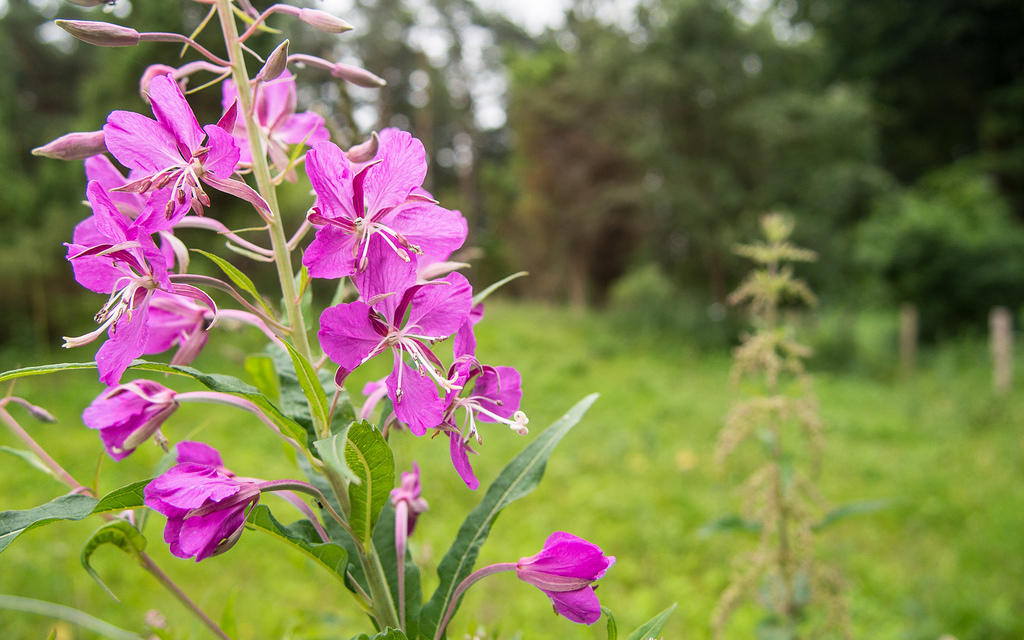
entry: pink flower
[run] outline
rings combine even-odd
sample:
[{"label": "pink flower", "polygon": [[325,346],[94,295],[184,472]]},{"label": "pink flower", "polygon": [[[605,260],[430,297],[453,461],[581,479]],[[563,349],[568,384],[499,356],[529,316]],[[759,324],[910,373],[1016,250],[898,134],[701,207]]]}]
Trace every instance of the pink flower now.
[{"label": "pink flower", "polygon": [[[255,101],[255,118],[267,143],[267,151],[274,166],[281,172],[289,165],[289,145],[303,143],[310,146],[329,140],[329,134],[320,115],[310,111],[296,114],[296,90],[294,78],[286,69],[278,78],[258,85]],[[241,150],[240,163],[251,164],[252,158],[244,118],[237,118],[231,132]],[[222,105],[226,111],[238,98],[237,88],[231,79],[223,82]]]},{"label": "pink flower", "polygon": [[228,131],[234,127],[235,109],[230,109],[218,124],[201,127],[176,82],[168,74],[152,78],[149,88],[149,96],[155,120],[134,112],[116,111],[109,114],[104,130],[106,146],[116,159],[131,170],[132,181],[119,190],[149,194],[144,224],[151,232],[169,228],[192,208],[199,212],[211,203],[200,182],[249,201],[262,210],[268,210],[265,201],[242,181],[227,179],[234,173],[241,151]]},{"label": "pink flower", "polygon": [[444,259],[462,244],[466,236],[466,222],[460,213],[437,206],[421,186],[427,170],[425,151],[420,141],[397,129],[386,129],[381,132],[377,154],[374,160],[360,167],[354,166],[340,148],[328,141],[315,145],[306,158],[306,169],[318,199],[308,215],[309,222],[321,227],[302,258],[312,277],[335,278],[352,275],[380,265],[370,259],[371,248],[380,245],[389,251],[377,252],[381,260],[397,260],[409,263],[422,254],[432,262]]},{"label": "pink flower", "polygon": [[164,537],[175,557],[195,558],[197,562],[227,550],[236,543],[242,532],[248,510],[259,501],[260,481],[247,478],[240,478],[223,466],[219,453],[213,448],[202,443],[185,441],[177,445],[178,457],[176,465],[149,483],[144,491],[146,505],[168,517]]},{"label": "pink flower", "polygon": [[418,515],[428,509],[428,504],[421,496],[420,470],[417,464],[413,462],[411,472],[402,472],[400,487],[393,489],[390,493],[390,500],[396,511],[396,528],[402,519],[399,515],[399,508],[404,509],[407,520],[406,534],[411,535],[414,529]]},{"label": "pink flower", "polygon": [[109,455],[116,460],[120,460],[132,453],[137,447],[156,433],[162,424],[179,407],[175,400],[176,392],[150,380],[137,380],[109,388],[99,395],[83,413],[83,421],[88,427],[99,430],[101,439]]},{"label": "pink flower", "polygon": [[547,594],[554,606],[556,612],[577,623],[592,624],[601,617],[600,604],[592,586],[593,582],[601,578],[615,562],[615,556],[605,556],[598,546],[574,535],[562,532],[555,532],[546,540],[542,549],[538,554],[520,559],[516,564],[516,573],[520,579],[536,586]]},{"label": "pink flower", "polygon": [[[435,383],[448,391],[452,385],[442,374],[440,361],[427,345],[454,334],[470,310],[472,293],[469,283],[461,274],[454,273],[441,280],[425,284],[414,284],[414,273],[399,269],[377,269],[365,277],[360,290],[365,300],[340,304],[325,310],[321,316],[318,336],[325,352],[331,360],[340,366],[336,379],[341,380],[351,371],[373,357],[390,350],[393,357],[393,368],[386,380],[387,389],[398,419],[405,423],[416,436],[440,424],[444,407]],[[414,366],[405,363],[405,357],[410,358]]]}]

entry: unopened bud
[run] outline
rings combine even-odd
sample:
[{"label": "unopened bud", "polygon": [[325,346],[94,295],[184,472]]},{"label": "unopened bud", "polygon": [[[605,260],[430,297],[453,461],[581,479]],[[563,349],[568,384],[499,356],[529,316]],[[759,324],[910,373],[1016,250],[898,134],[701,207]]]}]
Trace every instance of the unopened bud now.
[{"label": "unopened bud", "polygon": [[363,163],[368,162],[374,158],[377,152],[379,144],[378,134],[374,131],[369,139],[359,144],[352,147],[345,152],[349,161],[355,163]]},{"label": "unopened bud", "polygon": [[140,41],[140,34],[135,29],[105,22],[93,21],[57,20],[56,24],[74,37],[87,43],[99,46],[116,47],[137,46]]},{"label": "unopened bud", "polygon": [[33,418],[42,422],[53,423],[57,422],[56,418],[46,410],[41,407],[34,405],[19,397],[14,396],[10,396],[9,399],[25,408]]},{"label": "unopened bud", "polygon": [[370,88],[378,88],[386,86],[386,81],[378,76],[362,68],[342,63],[335,63],[331,68],[330,72],[332,76],[342,79],[358,86]]},{"label": "unopened bud", "polygon": [[285,71],[288,58],[289,41],[285,40],[269,55],[266,62],[257,77],[263,81],[268,82],[277,78]]},{"label": "unopened bud", "polygon": [[103,131],[92,131],[90,132],[74,132],[66,134],[42,146],[33,149],[32,154],[37,156],[70,161],[83,159],[106,152],[106,148],[104,142]]},{"label": "unopened bud", "polygon": [[336,17],[331,14],[321,10],[303,8],[299,11],[298,18],[302,21],[312,26],[317,30],[328,33],[342,33],[353,29],[353,26],[341,19]]},{"label": "unopened bud", "polygon": [[95,7],[113,1],[111,0],[67,0],[72,4],[82,7],[89,8]]}]

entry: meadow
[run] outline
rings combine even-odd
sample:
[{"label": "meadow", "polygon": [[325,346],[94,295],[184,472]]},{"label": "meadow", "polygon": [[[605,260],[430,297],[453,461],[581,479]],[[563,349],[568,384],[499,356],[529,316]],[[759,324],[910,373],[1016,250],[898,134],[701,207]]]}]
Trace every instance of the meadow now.
[{"label": "meadow", "polygon": [[[708,534],[702,527],[739,509],[736,490],[758,455],[750,444],[720,470],[711,462],[717,433],[737,390],[729,384],[729,351],[698,349],[686,334],[643,330],[607,315],[501,301],[488,306],[487,321],[478,326],[479,353],[492,363],[514,365],[522,372],[531,433],[526,439],[494,426],[473,462],[484,487],[525,443],[587,393],[600,392],[600,400],[555,451],[539,489],[506,510],[485,545],[478,565],[509,561],[535,553],[552,530],[565,530],[593,541],[619,560],[600,584],[599,597],[627,631],[674,602],[679,604],[663,635],[670,640],[708,637],[710,612],[729,579],[733,558],[755,545],[749,533],[731,531]],[[992,395],[986,344],[968,340],[924,353],[914,376],[896,376],[896,367],[854,367],[812,371],[827,431],[820,491],[832,504],[885,500],[885,509],[847,518],[822,531],[817,545],[823,560],[842,568],[855,638],[929,640],[948,634],[960,640],[1024,638],[1024,483],[1024,403],[1018,390],[1002,398]],[[152,556],[210,614],[237,628],[239,638],[337,639],[330,630],[337,622],[364,625],[343,586],[307,559],[260,532],[248,531],[232,551],[232,571],[223,556],[197,564],[171,557],[160,537],[161,517],[154,514],[145,530]],[[68,604],[128,629],[143,630],[143,611],[156,610],[166,618],[171,638],[205,638],[205,632],[153,580],[110,546],[99,551],[93,564],[122,602],[116,604],[79,566],[80,547],[99,519],[34,529],[13,543],[0,558],[0,592]],[[104,467],[101,493],[152,474],[163,453],[150,444],[116,466],[104,457],[98,438],[81,424],[79,414],[101,388],[92,372],[72,372],[19,381],[15,393],[49,409],[59,422],[38,424],[13,407],[18,418],[74,476],[91,485],[99,462]],[[485,628],[488,639],[605,639],[604,622],[588,628],[556,619],[544,594],[506,574],[490,578],[471,590],[448,636],[459,639]],[[436,582],[434,569],[459,524],[481,495],[467,490],[450,467],[445,443],[399,433],[394,437],[398,469],[419,462],[430,510],[422,516],[410,544],[428,595]],[[232,453],[225,463],[239,474],[269,478],[297,476],[288,451],[257,422],[226,409],[184,405],[164,429],[173,442],[197,436]],[[27,509],[64,493],[63,486],[10,455],[0,463],[0,509]],[[75,638],[95,636],[35,615],[0,610],[0,629],[6,638]],[[250,345],[245,335],[235,342],[216,340],[195,366],[243,376],[241,363]],[[88,352],[30,354],[0,353],[1,369],[43,362],[89,360]],[[734,618],[727,637],[751,638],[759,610],[748,605]],[[298,517],[295,511],[274,497],[265,500],[284,522]],[[360,382],[384,375],[383,362],[358,373]],[[0,432],[0,445],[19,446],[7,432]]]}]

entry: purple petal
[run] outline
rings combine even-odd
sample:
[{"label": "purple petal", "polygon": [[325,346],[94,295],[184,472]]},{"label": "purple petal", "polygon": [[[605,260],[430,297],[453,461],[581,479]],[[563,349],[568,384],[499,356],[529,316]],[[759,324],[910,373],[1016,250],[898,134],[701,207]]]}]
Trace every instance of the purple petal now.
[{"label": "purple petal", "polygon": [[213,125],[207,125],[204,129],[208,135],[207,146],[211,149],[203,160],[204,169],[221,179],[229,178],[234,172],[240,157],[239,147],[232,135],[219,126]]},{"label": "purple petal", "polygon": [[329,133],[326,128],[323,117],[314,112],[309,111],[292,115],[274,129],[274,135],[288,144],[297,144],[305,141],[306,145],[311,146],[329,140]]},{"label": "purple petal", "polygon": [[126,111],[113,111],[108,115],[106,124],[103,129],[105,141],[108,149],[120,163],[129,168],[143,171],[147,175],[171,166],[182,164],[184,160],[173,135],[156,121],[137,113]]},{"label": "purple petal", "polygon": [[89,181],[97,181],[102,187],[108,191],[111,199],[122,213],[132,218],[137,217],[145,206],[146,199],[139,194],[127,192],[111,192],[116,188],[124,185],[128,182],[106,155],[95,155],[84,160],[86,176]]},{"label": "purple petal", "polygon": [[463,245],[467,236],[467,222],[460,212],[448,209],[429,203],[416,203],[401,207],[386,218],[386,223],[402,235],[413,245],[423,252],[419,258],[420,264],[429,264],[446,260],[452,253]]},{"label": "purple petal", "polygon": [[450,454],[453,465],[458,474],[470,490],[476,490],[479,486],[479,481],[476,477],[469,462],[468,454],[472,450],[462,442],[461,434],[449,432],[448,436],[450,440]]},{"label": "purple petal", "polygon": [[386,128],[381,133],[376,159],[382,161],[368,170],[364,190],[367,211],[374,212],[403,203],[413,189],[421,186],[427,171],[426,155],[422,143],[408,133],[394,128]]},{"label": "purple petal", "polygon": [[152,109],[157,121],[172,133],[183,156],[188,157],[199,147],[203,139],[203,132],[191,108],[187,102],[178,85],[169,75],[160,75],[151,80],[148,91]]},{"label": "purple petal", "polygon": [[415,264],[404,261],[385,243],[377,238],[377,233],[370,238],[366,253],[367,261],[366,269],[356,272],[354,282],[363,300],[371,300],[379,296],[388,295],[372,306],[379,311],[390,321],[397,323],[400,319],[395,318],[395,312],[406,290],[413,286],[416,279]]},{"label": "purple petal", "polygon": [[523,571],[584,579],[593,581],[602,577],[615,561],[614,556],[605,556],[600,547],[580,537],[564,532],[555,532],[548,537],[541,552],[532,557],[519,559],[519,565]]},{"label": "purple petal", "polygon": [[406,328],[417,327],[415,333],[428,336],[434,339],[444,338],[456,332],[469,314],[472,304],[472,289],[465,277],[458,273],[453,273],[434,284],[424,286],[417,292],[412,301]]},{"label": "purple petal", "polygon": [[290,72],[285,70],[279,77],[269,82],[261,84],[256,102],[258,121],[268,129],[273,130],[295,113],[296,97],[296,91],[294,78]]},{"label": "purple petal", "polygon": [[176,446],[178,463],[191,463],[218,468],[224,467],[218,451],[214,448],[201,442],[193,441],[181,441]]},{"label": "purple petal", "polygon": [[142,355],[148,336],[148,293],[147,298],[133,309],[130,319],[126,313],[110,328],[108,340],[98,350],[95,357],[100,381],[110,386],[117,384],[124,372],[133,360]]},{"label": "purple petal", "polygon": [[453,342],[453,354],[456,359],[466,355],[472,356],[475,355],[476,342],[475,335],[472,328],[473,324],[468,315],[456,332]]},{"label": "purple petal", "polygon": [[355,258],[353,254],[354,235],[340,228],[330,225],[326,225],[317,230],[314,240],[306,249],[302,257],[302,262],[309,270],[311,277],[333,279],[353,275],[355,271]]},{"label": "purple petal", "polygon": [[600,603],[592,587],[588,586],[575,591],[559,592],[545,592],[551,600],[556,611],[571,621],[578,623],[590,625],[597,621],[601,617]]},{"label": "purple petal", "polygon": [[[485,409],[504,418],[510,418],[518,410],[522,398],[521,377],[518,371],[514,368],[505,366],[485,370],[477,380],[473,395],[481,397],[479,404]],[[477,417],[482,421],[491,422],[496,421],[483,413],[479,413]]]},{"label": "purple petal", "polygon": [[[443,402],[438,393],[435,383],[429,376],[418,371],[403,362],[400,354],[396,353],[393,372],[387,377],[388,394],[393,403],[396,417],[402,422],[406,424],[414,435],[420,436],[425,434],[427,429],[437,427],[443,420]],[[398,393],[399,389],[398,373],[401,369],[401,397]]]},{"label": "purple petal", "polygon": [[317,204],[325,217],[333,218],[342,217],[352,220],[362,216],[363,212],[355,212],[352,208],[352,171],[350,163],[342,150],[331,142],[324,142],[314,146],[307,154],[305,164],[307,173],[317,197]]},{"label": "purple petal", "polygon": [[225,193],[232,195],[248,202],[254,206],[257,210],[263,212],[266,216],[271,214],[269,206],[263,198],[253,189],[240,179],[227,179],[216,177],[215,175],[205,174],[202,178],[203,182]]},{"label": "purple petal", "polygon": [[245,511],[249,503],[245,503],[229,508],[215,511],[202,516],[194,516],[185,518],[180,528],[176,532],[176,545],[172,543],[172,551],[176,556],[186,558],[194,556],[197,562],[214,555],[222,541],[230,537],[244,525]]},{"label": "purple petal", "polygon": [[343,303],[327,309],[321,314],[318,336],[323,350],[333,362],[350,371],[360,365],[382,341],[383,337],[375,331],[370,321],[371,307],[360,301],[349,303]]}]

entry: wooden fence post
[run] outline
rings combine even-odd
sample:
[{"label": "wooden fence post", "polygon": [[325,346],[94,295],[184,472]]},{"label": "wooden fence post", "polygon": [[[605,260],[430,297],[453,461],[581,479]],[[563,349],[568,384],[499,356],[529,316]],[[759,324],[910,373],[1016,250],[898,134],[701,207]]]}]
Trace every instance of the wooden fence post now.
[{"label": "wooden fence post", "polygon": [[1013,346],[1012,319],[1010,311],[1004,307],[996,307],[991,310],[989,319],[990,329],[990,346],[993,363],[993,386],[996,394],[1005,394],[1010,390],[1012,383]]}]

